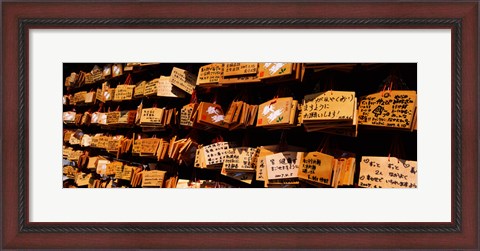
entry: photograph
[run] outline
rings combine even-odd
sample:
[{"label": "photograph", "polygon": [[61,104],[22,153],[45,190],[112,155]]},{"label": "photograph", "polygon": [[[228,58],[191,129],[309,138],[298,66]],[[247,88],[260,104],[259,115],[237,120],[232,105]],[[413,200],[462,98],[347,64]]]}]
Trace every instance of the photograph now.
[{"label": "photograph", "polygon": [[231,63],[128,63],[118,64],[78,63],[63,63],[63,74],[65,81],[63,95],[63,188],[261,188],[305,188],[310,187],[333,188],[347,187],[384,188],[417,188],[416,85],[417,65],[413,63]]}]

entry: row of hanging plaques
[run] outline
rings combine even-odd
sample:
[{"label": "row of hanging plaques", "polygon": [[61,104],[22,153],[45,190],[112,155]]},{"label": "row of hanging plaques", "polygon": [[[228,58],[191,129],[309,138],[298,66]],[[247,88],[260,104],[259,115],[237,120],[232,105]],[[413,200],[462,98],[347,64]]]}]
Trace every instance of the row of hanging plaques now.
[{"label": "row of hanging plaques", "polygon": [[102,68],[97,65],[96,64],[90,72],[85,72],[81,71],[78,73],[73,72],[65,78],[65,87],[72,87],[76,88],[91,84],[110,78],[114,78],[122,75],[126,72],[132,71],[134,67],[140,67],[152,65],[158,65],[158,63],[127,63],[125,66],[121,63],[114,64],[106,64]]},{"label": "row of hanging plaques", "polygon": [[[356,159],[354,154],[345,152],[333,156],[316,151],[312,152],[304,152],[303,148],[287,146],[280,149],[278,145],[255,147],[230,147],[229,142],[218,142],[213,144],[197,147],[193,167],[198,168],[219,169],[221,174],[251,185],[253,179],[265,182],[265,187],[270,187],[290,185],[298,185],[300,181],[317,186],[351,186],[354,182]],[[360,161],[360,170],[358,183],[359,187],[386,188],[417,188],[417,166],[416,161],[404,160],[393,157],[369,156],[363,156]],[[189,139],[179,139],[173,138],[168,140],[153,138],[148,138],[141,140],[135,140],[132,147],[132,154],[160,159],[171,158],[181,164],[181,155],[188,152],[193,142]],[[99,174],[112,175],[115,169],[111,166],[102,166],[111,163],[107,160],[98,163],[98,157],[90,157],[88,168],[94,168]],[[80,160],[84,154],[84,151],[64,147],[64,158],[74,161]],[[120,141],[116,141],[113,136],[109,141],[117,142],[116,149],[122,148]]]},{"label": "row of hanging plaques", "polygon": [[[249,183],[253,180],[253,175],[258,180],[273,184],[287,184],[292,183],[292,179],[298,178],[310,182],[333,186],[352,185],[355,162],[354,154],[340,154],[341,158],[335,158],[319,152],[304,153],[302,148],[287,147],[284,151],[278,151],[278,146],[264,146],[256,148],[248,147],[232,147],[226,142],[218,142],[210,145],[200,146],[196,150],[194,166],[198,168],[204,168],[221,169],[221,174]],[[109,152],[119,156],[125,153],[162,160],[168,158],[182,164],[182,155],[191,151],[190,147],[196,145],[190,138],[184,139],[144,138],[130,139],[120,135],[106,135],[100,134],[92,135],[84,134],[79,130],[64,130],[64,141],[68,141],[72,145],[77,145],[96,148],[102,148]],[[394,157],[362,157],[360,164],[359,186],[370,187],[416,187],[416,161],[401,160]],[[63,150],[64,158],[74,161],[79,159],[83,151],[64,146]],[[285,165],[284,158],[289,165],[277,167],[274,164]],[[333,176],[328,178],[333,171]],[[298,164],[295,160],[301,160]],[[323,167],[318,163],[324,163]]]},{"label": "row of hanging plaques", "polygon": [[[179,139],[175,136],[169,139],[153,137],[148,137],[144,134],[133,134],[133,137],[127,137],[123,135],[110,135],[99,133],[92,135],[83,133],[82,131],[77,129],[78,130],[64,130],[64,142],[68,142],[72,146],[76,146],[101,149],[115,155],[119,158],[125,154],[129,154],[132,156],[136,156],[145,157],[159,161],[170,159],[180,164],[185,160],[181,157],[185,154],[188,154],[190,147],[197,144],[189,138]],[[77,161],[84,151],[81,150],[74,150],[73,147],[67,147],[63,146],[63,157],[68,160]]]},{"label": "row of hanging plaques", "polygon": [[268,82],[287,81],[298,81],[302,79],[304,71],[304,66],[300,63],[216,63],[203,66],[199,70],[196,82],[196,86],[206,86],[208,87],[232,84],[236,84]]},{"label": "row of hanging plaques", "polygon": [[[250,105],[243,101],[233,101],[225,114],[220,105],[214,103],[202,102],[198,104],[193,103],[185,105],[181,110],[179,119],[175,108],[170,109],[162,108],[143,108],[139,105],[138,114],[134,111],[117,111],[106,113],[97,112],[92,115],[91,123],[98,123],[102,125],[111,125],[139,123],[142,127],[162,129],[167,125],[174,124],[179,120],[180,125],[196,127],[202,129],[208,129],[212,127],[232,130],[245,128],[249,126],[263,127],[269,129],[285,129],[303,125],[307,132],[320,131],[337,134],[356,136],[358,125],[372,126],[411,130],[416,129],[416,91],[394,90],[367,95],[358,102],[354,92],[330,91],[307,95],[300,106],[292,97],[275,98],[259,105]],[[81,116],[72,111],[63,113],[63,119],[65,123],[79,123]]]},{"label": "row of hanging plaques", "polygon": [[[80,91],[73,94],[67,94],[63,96],[63,105],[71,105],[94,104],[98,102],[116,101],[118,102],[131,100],[134,98],[139,98],[156,96],[160,97],[183,98],[185,97],[185,92],[173,86],[172,82],[179,84],[181,81],[172,78],[168,76],[161,76],[158,78],[153,79],[149,81],[141,81],[135,85],[132,84],[130,74],[123,84],[119,84],[114,88],[109,86],[108,82],[104,82],[101,87],[90,91]],[[177,68],[176,67],[172,73],[176,72]]]},{"label": "row of hanging plaques", "polygon": [[[241,181],[250,184],[256,174],[258,178],[264,176],[265,187],[286,187],[297,184],[301,181],[314,185],[325,185],[334,187],[347,185],[352,185],[355,166],[355,158],[351,156],[338,158],[317,152],[304,153],[288,151],[267,155],[258,161],[260,166],[265,165],[264,169],[260,171],[251,170],[222,168],[221,174]],[[409,161],[391,157],[365,156],[361,159],[358,187],[375,188],[417,188],[417,176],[416,161]],[[162,187],[164,183],[165,171],[158,170],[146,171],[141,168],[124,164],[118,161],[111,161],[98,157],[92,157],[88,162],[88,167],[101,175],[109,175],[113,178],[130,182],[131,187]],[[92,175],[83,174],[75,171],[72,166],[65,166],[63,170],[64,174],[70,174],[78,186],[98,187],[92,181]],[[235,162],[235,157],[229,162],[230,166],[235,163],[244,163],[255,159],[255,153],[250,157],[244,158],[249,154],[242,154],[242,150],[238,150],[239,161]],[[167,187],[176,187],[176,179],[172,185],[168,183]],[[289,175],[293,178],[284,178]]]},{"label": "row of hanging plaques", "polygon": [[[130,73],[127,77],[124,84],[120,84],[115,88],[110,88],[108,82],[103,83],[101,88],[89,92],[85,91],[81,91],[71,95],[64,95],[64,104],[76,105],[77,104],[101,102],[130,100],[136,98],[153,96],[183,98],[187,94],[192,94],[196,86],[200,86],[208,84],[249,83],[258,83],[265,79],[280,79],[291,76],[298,80],[302,65],[298,63],[228,63],[224,64],[212,64],[204,66],[200,68],[198,77],[187,71],[173,66],[170,76],[164,76],[148,81],[141,81],[133,85]],[[73,73],[66,80],[66,86],[74,85],[78,86],[78,78],[84,76],[84,71],[79,74]],[[103,76],[97,65],[92,72],[98,73]],[[115,64],[114,67],[119,67],[119,64]]]},{"label": "row of hanging plaques", "polygon": [[[121,180],[129,183],[131,187],[153,187],[162,188],[165,183],[165,176],[166,172],[161,170],[145,170],[141,167],[134,166],[130,166],[119,161],[111,161],[104,159],[98,159],[95,157],[90,159],[94,161],[93,165],[97,165],[99,168],[93,168],[96,172],[98,174],[105,176],[111,176],[113,179],[94,179],[94,175],[91,173],[85,174],[87,173],[75,172],[72,178],[78,187],[87,186],[90,188],[100,188],[99,184],[103,180],[108,180],[107,186],[102,186],[102,188],[112,188],[113,180]],[[167,188],[171,185],[167,183]]]},{"label": "row of hanging plaques", "polygon": [[[354,179],[356,162],[355,153],[342,152],[334,156],[317,151],[305,153],[303,148],[287,146],[280,150],[278,145],[255,147],[230,147],[229,142],[217,142],[212,144],[198,147],[194,163],[194,168],[209,169],[220,169],[221,174],[251,185],[252,180],[263,181],[266,187],[298,185],[300,181],[317,186],[329,187],[348,186],[354,185]],[[363,156],[360,163],[359,186],[373,188],[417,188],[417,174],[416,161],[404,160],[393,157]]]},{"label": "row of hanging plaques", "polygon": [[302,104],[290,97],[275,98],[259,105],[251,105],[239,100],[233,101],[225,113],[220,105],[206,102],[187,104],[181,109],[180,124],[184,126],[193,126],[197,123],[231,130],[243,128],[250,126],[263,127],[269,129],[286,129],[303,125],[307,132],[320,131],[337,134],[356,136],[358,125],[383,127],[407,130],[416,130],[416,91],[392,90],[365,96],[358,103],[354,92],[330,91],[306,95]]},{"label": "row of hanging plaques", "polygon": [[[198,75],[173,66],[171,83],[187,93],[191,94],[195,86],[207,86],[227,84],[250,83],[258,83],[267,80],[275,79],[278,80],[298,80],[303,76],[304,70],[304,65],[300,63],[215,63],[202,66],[199,70]],[[123,64],[108,64],[103,67],[103,71],[96,64],[90,72],[82,72],[77,73],[73,72],[65,79],[65,86],[70,87],[81,87],[85,85],[92,84],[110,77],[116,77],[122,75],[126,69],[131,70],[132,65],[123,67]]]},{"label": "row of hanging plaques", "polygon": [[[416,129],[416,106],[417,100],[415,91],[401,90],[388,90],[361,97],[358,103],[354,92],[329,90],[331,91],[309,94],[300,102],[290,97],[275,98],[259,105],[252,105],[240,100],[233,100],[225,114],[219,104],[204,102],[198,104],[189,104],[183,107],[180,116],[180,125],[191,126],[196,123],[201,127],[202,123],[207,129],[211,126],[230,129],[244,128],[252,125],[273,129],[283,129],[298,126],[303,124],[307,132],[314,131],[324,131],[332,133],[346,134],[355,136],[358,124],[411,130]],[[187,71],[174,66],[170,76],[162,76],[147,82],[143,81],[136,85],[131,85],[132,81],[130,74],[126,79],[125,83],[114,88],[109,88],[106,82],[96,91],[88,92],[84,91],[75,93],[69,100],[70,104],[85,103],[92,103],[97,100],[104,102],[111,100],[117,101],[130,100],[134,97],[148,96],[153,95],[168,97],[184,97],[184,92],[192,94],[195,87],[195,76]],[[252,64],[240,63],[229,63],[208,65],[201,68],[197,84],[201,76],[221,72],[230,76],[255,73],[262,75],[269,73],[275,75],[277,71],[287,73],[295,69],[295,64],[271,63]],[[66,117],[64,112],[64,122],[73,122],[72,115]],[[195,116],[199,107],[201,116]],[[68,102],[65,95],[64,103]]]}]

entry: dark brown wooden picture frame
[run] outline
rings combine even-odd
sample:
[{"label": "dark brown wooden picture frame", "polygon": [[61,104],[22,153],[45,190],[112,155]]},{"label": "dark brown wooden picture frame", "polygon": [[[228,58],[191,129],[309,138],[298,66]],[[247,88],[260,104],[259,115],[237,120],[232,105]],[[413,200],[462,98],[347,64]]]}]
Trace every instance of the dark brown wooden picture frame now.
[{"label": "dark brown wooden picture frame", "polygon": [[[479,2],[474,0],[461,2],[448,1],[402,2],[354,2],[326,1],[292,2],[275,1],[259,2],[136,2],[38,2],[10,1],[2,3],[2,62],[1,73],[2,115],[1,188],[2,228],[1,249],[17,249],[58,248],[63,249],[86,248],[137,248],[161,249],[182,248],[198,249],[203,248],[268,248],[275,249],[326,248],[401,249],[416,248],[477,250],[479,246],[478,227],[478,88],[478,27]],[[386,28],[423,28],[430,29],[447,28],[452,30],[452,163],[451,222],[447,223],[275,223],[31,223],[28,218],[28,147],[29,137],[28,108],[29,82],[28,63],[28,30],[32,28],[90,28],[128,28],[132,29],[153,28],[169,28],[173,29],[192,28],[272,28],[303,28],[316,29],[349,28],[371,29]]]}]

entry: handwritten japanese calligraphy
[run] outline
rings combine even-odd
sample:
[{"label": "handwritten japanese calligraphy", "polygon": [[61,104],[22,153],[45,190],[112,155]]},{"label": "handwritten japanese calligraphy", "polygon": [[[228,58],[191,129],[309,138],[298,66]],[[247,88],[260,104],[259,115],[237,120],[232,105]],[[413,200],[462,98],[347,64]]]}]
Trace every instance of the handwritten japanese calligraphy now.
[{"label": "handwritten japanese calligraphy", "polygon": [[193,74],[185,70],[179,68],[173,67],[170,78],[170,83],[175,86],[188,93],[188,94],[192,94],[196,84],[196,79],[197,77]]},{"label": "handwritten japanese calligraphy", "polygon": [[411,129],[413,118],[416,106],[416,91],[397,91],[388,91],[372,94],[362,98],[358,108],[358,120],[359,124],[377,126],[392,127],[396,128]]},{"label": "handwritten japanese calligraphy", "polygon": [[225,159],[226,153],[229,148],[228,142],[216,142],[218,143],[211,144],[203,147],[202,149],[204,152],[206,165],[210,165],[219,164],[223,163]]},{"label": "handwritten japanese calligraphy", "polygon": [[334,157],[323,153],[317,152],[310,152],[305,154],[298,176],[300,179],[304,179],[310,181],[327,185],[331,184],[332,173],[333,169],[333,163]]},{"label": "handwritten japanese calligraphy", "polygon": [[383,157],[363,156],[360,163],[359,186],[373,188],[417,188],[417,162],[415,161],[404,160],[393,157]]},{"label": "handwritten japanese calligraphy", "polygon": [[212,83],[218,83],[221,76],[223,72],[223,64],[210,64],[208,65],[202,66],[199,70],[198,76],[196,84],[198,85]]},{"label": "handwritten japanese calligraphy", "polygon": [[183,107],[182,107],[180,115],[180,125],[186,126],[190,126],[189,127],[193,126],[193,122],[191,119],[191,118],[195,104],[191,103],[193,104],[188,104]]},{"label": "handwritten japanese calligraphy", "polygon": [[256,74],[258,70],[258,63],[226,63],[224,69],[224,76],[236,76],[243,75]]},{"label": "handwritten japanese calligraphy", "polygon": [[165,175],[166,172],[164,171],[157,170],[154,170],[150,171],[144,171],[143,175],[142,176],[142,187],[161,187],[163,186],[163,182]]},{"label": "handwritten japanese calligraphy", "polygon": [[302,108],[302,116],[304,121],[313,120],[352,120],[354,115],[355,101],[355,92],[329,91],[325,92],[307,95],[305,96],[304,101]]},{"label": "handwritten japanese calligraphy", "polygon": [[156,83],[157,83],[156,90],[157,88],[157,96],[168,97],[177,97],[181,98],[185,96],[184,92],[180,91],[175,91],[172,84],[170,82],[170,77],[162,76],[161,76]]},{"label": "handwritten japanese calligraphy", "polygon": [[236,148],[229,148],[226,152],[225,158],[223,164],[223,168],[230,170],[255,171],[255,169],[253,169],[251,164],[253,156],[256,151],[256,148],[246,147],[238,147]]},{"label": "handwritten japanese calligraphy", "polygon": [[282,152],[266,156],[265,160],[268,178],[270,180],[274,179],[278,179],[297,178],[298,176],[298,171],[301,163],[303,159],[303,152]]}]

